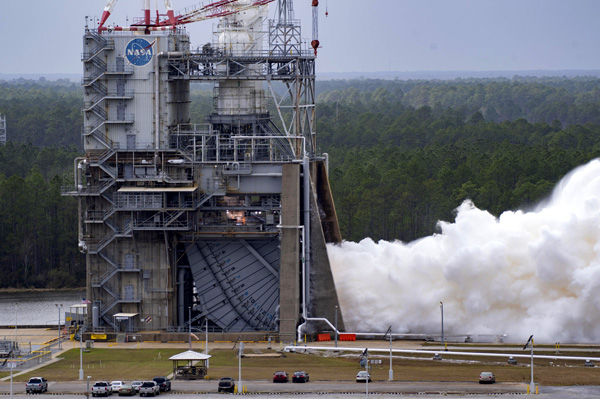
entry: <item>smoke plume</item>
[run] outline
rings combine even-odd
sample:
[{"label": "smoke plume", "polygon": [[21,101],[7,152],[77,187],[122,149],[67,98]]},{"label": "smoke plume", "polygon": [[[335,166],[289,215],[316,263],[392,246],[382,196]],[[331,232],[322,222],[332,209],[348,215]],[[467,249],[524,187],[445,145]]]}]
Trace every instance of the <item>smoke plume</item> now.
[{"label": "smoke plume", "polygon": [[574,170],[559,182],[550,198],[531,211],[506,211],[498,218],[466,201],[458,207],[455,223],[439,222],[441,232],[410,243],[365,240],[327,246],[347,331],[384,333],[390,324],[394,333],[441,334],[441,301],[444,309],[444,331],[446,335],[478,334],[507,335],[506,340],[519,343],[534,333],[537,342],[600,342],[600,160],[595,160]]}]

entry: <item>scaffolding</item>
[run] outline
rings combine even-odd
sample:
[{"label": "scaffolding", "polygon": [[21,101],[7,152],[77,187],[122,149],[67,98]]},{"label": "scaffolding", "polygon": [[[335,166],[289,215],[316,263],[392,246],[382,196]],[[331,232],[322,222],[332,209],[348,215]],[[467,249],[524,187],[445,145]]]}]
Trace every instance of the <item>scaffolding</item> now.
[{"label": "scaffolding", "polygon": [[6,145],[7,135],[6,120],[6,116],[0,114],[0,145]]},{"label": "scaffolding", "polygon": [[[299,269],[306,255],[299,248],[315,251],[310,244],[313,239],[324,240],[320,225],[310,234],[309,213],[319,219],[320,212],[310,200],[310,163],[319,161],[315,141],[315,55],[301,46],[299,21],[294,21],[291,6],[280,12],[279,20],[269,22],[269,31],[255,36],[269,39],[269,46],[234,42],[227,46],[215,42],[191,52],[188,37],[183,30],[145,33],[107,32],[100,34],[86,28],[83,55],[84,120],[83,135],[86,155],[75,161],[75,186],[63,189],[63,194],[79,197],[79,249],[86,254],[88,276],[86,297],[91,301],[87,327],[93,331],[120,330],[118,315],[135,314],[128,322],[127,331],[186,329],[187,323],[206,324],[213,332],[285,331],[293,339],[302,301],[298,286],[308,290],[310,269]],[[204,122],[190,120],[190,82],[213,83],[214,107]],[[237,33],[245,19],[223,21],[223,37],[246,37]],[[255,18],[249,32],[260,32],[261,18]],[[137,59],[134,45],[142,46],[145,59]],[[337,301],[334,287],[321,295]],[[333,286],[328,265],[325,286]],[[282,230],[280,225],[299,225],[296,230]]]}]

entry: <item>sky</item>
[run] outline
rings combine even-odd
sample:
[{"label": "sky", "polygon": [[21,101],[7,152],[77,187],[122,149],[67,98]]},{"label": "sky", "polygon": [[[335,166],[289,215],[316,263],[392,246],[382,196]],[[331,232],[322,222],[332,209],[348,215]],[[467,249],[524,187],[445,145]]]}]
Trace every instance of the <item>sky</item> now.
[{"label": "sky", "polygon": [[[320,0],[319,17],[319,39],[322,45],[317,60],[317,73],[412,71],[463,71],[600,70],[600,25],[597,20],[600,9],[600,0]],[[80,74],[82,69],[80,58],[86,16],[100,18],[106,0],[0,0],[0,74]],[[127,18],[142,16],[142,0],[119,0],[109,22],[125,25]],[[192,44],[198,46],[211,41],[214,22],[204,21],[188,25]],[[311,0],[293,0],[296,18],[301,19],[303,36],[310,42],[311,29]],[[199,0],[171,0],[175,11],[198,4]],[[152,7],[164,11],[164,0],[151,0]],[[272,18],[275,8],[272,4],[270,14]]]}]

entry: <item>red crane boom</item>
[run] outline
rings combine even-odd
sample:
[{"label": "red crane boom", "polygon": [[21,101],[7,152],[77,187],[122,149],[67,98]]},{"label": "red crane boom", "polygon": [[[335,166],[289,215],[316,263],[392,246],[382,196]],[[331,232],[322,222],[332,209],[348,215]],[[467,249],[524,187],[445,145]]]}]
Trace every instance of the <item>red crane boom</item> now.
[{"label": "red crane boom", "polygon": [[[150,19],[149,1],[145,0],[145,18],[133,21],[135,22],[129,27],[118,27],[110,28],[118,31],[157,30],[165,30],[174,29],[179,25],[235,14],[251,8],[262,6],[270,3],[276,0],[254,0],[250,2],[242,2],[242,0],[220,0],[204,6],[199,6],[193,10],[177,16],[176,17],[173,11],[170,0],[165,0],[166,15],[161,15],[157,13],[157,18],[153,23]],[[108,27],[104,26],[113,9],[116,4],[117,0],[108,0],[98,27],[99,32],[110,30]],[[160,21],[160,16],[167,17]]]}]

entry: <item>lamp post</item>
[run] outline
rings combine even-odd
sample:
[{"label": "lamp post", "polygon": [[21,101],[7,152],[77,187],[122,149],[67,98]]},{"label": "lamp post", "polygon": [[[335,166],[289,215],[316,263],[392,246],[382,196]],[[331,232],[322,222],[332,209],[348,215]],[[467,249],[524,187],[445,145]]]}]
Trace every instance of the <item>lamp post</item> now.
[{"label": "lamp post", "polygon": [[335,309],[335,346],[337,349],[338,343],[338,307],[336,304]]},{"label": "lamp post", "polygon": [[444,338],[444,334],[443,309],[443,302],[440,301],[441,317],[441,341],[443,345],[445,341]]},{"label": "lamp post", "polygon": [[15,303],[15,341],[13,346],[11,350],[10,351],[11,364],[10,365],[10,398],[12,399],[13,397],[13,369],[15,364],[13,360],[14,356],[14,350],[16,349],[17,343],[17,314],[18,316],[17,307],[17,303]]},{"label": "lamp post", "polygon": [[240,393],[240,388],[242,393],[243,393],[243,388],[241,374],[241,359],[243,355],[244,349],[244,342],[240,341],[238,357],[238,384],[237,393]]},{"label": "lamp post", "polygon": [[[205,328],[205,354],[208,355],[208,317],[206,317],[205,320],[206,321]],[[207,361],[208,363],[208,358]]]},{"label": "lamp post", "polygon": [[390,364],[389,373],[388,377],[389,381],[393,381],[393,374],[392,355],[393,350],[392,345],[392,334],[391,327],[390,325],[389,331],[390,337],[389,335],[390,343]]},{"label": "lamp post", "polygon": [[535,390],[535,386],[533,374],[534,361],[533,346],[533,340],[532,338],[531,345],[531,365],[530,370],[531,368],[531,374],[530,391],[532,394]]},{"label": "lamp post", "polygon": [[192,349],[192,327],[191,322],[192,324],[191,311],[191,307],[188,307],[189,317],[189,348],[190,352]]},{"label": "lamp post", "polygon": [[366,384],[365,382],[366,388],[366,398],[368,399],[369,397],[369,392],[368,385],[370,377],[369,369],[369,365],[368,352],[369,351],[365,350],[366,358],[366,373],[367,371],[366,380]]},{"label": "lamp post", "polygon": [[61,350],[61,326],[61,309],[63,306],[63,304],[55,304],[55,305],[58,310],[58,349]]},{"label": "lamp post", "polygon": [[82,359],[83,348],[82,345],[82,330],[80,325],[78,329],[79,334],[80,344],[80,365],[79,376],[79,380],[83,380],[84,378],[84,373]]},{"label": "lamp post", "polygon": [[529,389],[530,393],[533,394],[535,390],[535,386],[533,376],[534,359],[533,346],[534,346],[533,335],[531,335],[525,345],[523,349],[525,351],[530,344],[531,352],[531,367],[530,365],[531,373],[531,379]]}]

